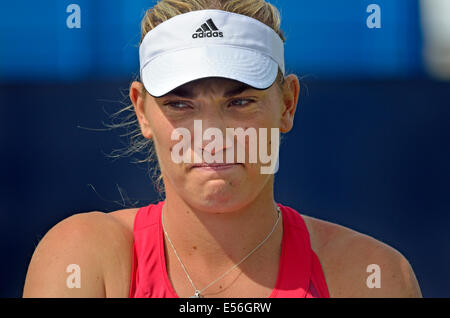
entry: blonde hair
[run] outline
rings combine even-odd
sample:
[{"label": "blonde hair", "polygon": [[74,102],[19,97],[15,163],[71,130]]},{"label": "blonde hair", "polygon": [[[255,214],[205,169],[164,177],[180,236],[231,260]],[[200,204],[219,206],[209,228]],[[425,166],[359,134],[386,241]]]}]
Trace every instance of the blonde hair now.
[{"label": "blonde hair", "polygon": [[[145,35],[160,24],[175,16],[189,12],[208,9],[216,9],[244,15],[256,19],[272,28],[280,37],[285,43],[286,39],[281,28],[281,18],[280,13],[276,7],[269,3],[263,0],[160,0],[153,8],[148,9],[141,23],[141,43]],[[116,158],[125,156],[128,157],[137,153],[146,152],[145,158],[134,162],[139,163],[143,163],[147,162],[149,165],[148,173],[161,197],[164,192],[163,178],[160,169],[152,139],[147,139],[142,135],[133,104],[130,104],[110,116],[114,119],[128,111],[128,115],[120,122],[106,125],[111,128],[125,128],[128,132],[120,136],[129,137],[129,145],[122,149],[114,150],[109,157]],[[283,73],[279,70],[276,82],[281,90],[284,79]],[[141,93],[144,98],[147,95],[144,87]]]}]

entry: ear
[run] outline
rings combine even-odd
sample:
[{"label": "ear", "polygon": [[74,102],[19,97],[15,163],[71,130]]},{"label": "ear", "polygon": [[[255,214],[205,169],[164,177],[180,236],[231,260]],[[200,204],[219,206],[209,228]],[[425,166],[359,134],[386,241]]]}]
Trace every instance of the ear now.
[{"label": "ear", "polygon": [[137,81],[133,81],[130,87],[129,95],[134,107],[136,114],[143,136],[148,139],[151,139],[153,135],[150,124],[146,116],[145,107],[146,93],[143,84]]},{"label": "ear", "polygon": [[280,128],[280,132],[285,133],[289,132],[293,126],[294,117],[297,106],[299,95],[300,90],[300,86],[299,81],[296,75],[292,74],[286,77],[283,85],[282,94],[282,110]]}]

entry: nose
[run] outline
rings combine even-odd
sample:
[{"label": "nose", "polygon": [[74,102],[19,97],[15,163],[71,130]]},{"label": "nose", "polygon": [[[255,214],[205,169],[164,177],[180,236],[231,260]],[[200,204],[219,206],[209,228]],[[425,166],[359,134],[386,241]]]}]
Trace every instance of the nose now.
[{"label": "nose", "polygon": [[[199,156],[204,159],[206,155],[211,160],[210,156],[216,156],[215,161],[219,160],[226,161],[226,150],[227,146],[226,135],[226,130],[227,126],[223,116],[216,111],[214,112],[209,111],[200,118],[194,121],[194,129],[193,138],[194,150],[197,156]],[[221,151],[224,155],[219,155]]]}]

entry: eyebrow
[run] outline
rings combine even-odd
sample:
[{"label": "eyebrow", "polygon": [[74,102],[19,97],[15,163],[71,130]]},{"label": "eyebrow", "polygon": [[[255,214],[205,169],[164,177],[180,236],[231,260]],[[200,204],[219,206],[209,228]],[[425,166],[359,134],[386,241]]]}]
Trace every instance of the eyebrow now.
[{"label": "eyebrow", "polygon": [[[192,99],[196,97],[196,96],[192,91],[185,88],[181,86],[173,90],[165,95],[166,96],[175,96],[185,98],[190,98]],[[229,90],[224,93],[223,97],[230,97],[241,93],[249,89],[252,89],[252,87],[246,84],[241,84]]]}]

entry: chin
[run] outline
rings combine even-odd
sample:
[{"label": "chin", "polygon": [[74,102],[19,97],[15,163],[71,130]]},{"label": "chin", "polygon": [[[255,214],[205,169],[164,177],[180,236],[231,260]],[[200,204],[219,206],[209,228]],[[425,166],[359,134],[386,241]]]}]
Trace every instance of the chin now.
[{"label": "chin", "polygon": [[[196,193],[192,193],[189,197],[192,201],[193,205],[198,207],[199,209],[210,210],[214,213],[225,213],[236,209],[236,207],[242,205],[242,203],[248,199],[249,195],[247,195],[240,189],[235,189],[231,190],[227,187],[221,187],[216,185],[213,187],[206,187]],[[192,198],[196,198],[193,201]]]}]

